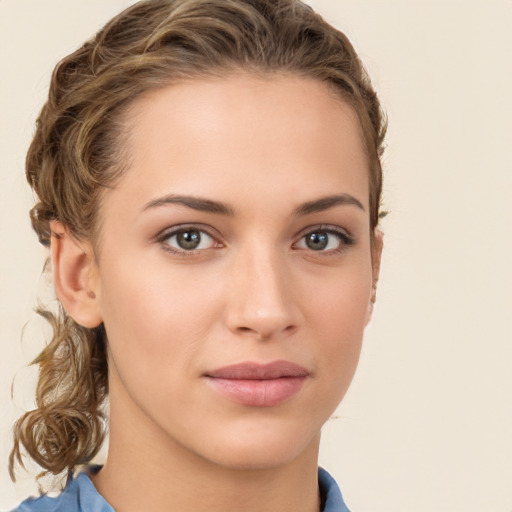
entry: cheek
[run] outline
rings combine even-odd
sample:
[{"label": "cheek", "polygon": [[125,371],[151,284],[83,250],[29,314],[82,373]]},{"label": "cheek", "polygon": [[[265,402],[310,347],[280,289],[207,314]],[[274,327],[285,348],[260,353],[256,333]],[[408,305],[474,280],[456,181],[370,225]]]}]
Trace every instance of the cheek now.
[{"label": "cheek", "polygon": [[168,373],[170,367],[180,365],[185,368],[190,365],[191,355],[199,349],[200,340],[218,316],[215,306],[218,302],[215,289],[203,281],[199,287],[196,278],[182,269],[178,272],[170,273],[165,265],[124,265],[120,262],[116,265],[105,265],[103,271],[101,297],[101,309],[112,355],[121,372],[121,366],[136,368],[143,374],[147,374],[150,381],[155,373]]},{"label": "cheek", "polygon": [[329,331],[328,339],[337,339],[344,344],[343,340],[349,345],[354,337],[361,337],[365,326],[371,297],[372,283],[371,263],[368,259],[368,262],[362,261],[358,265],[348,266],[337,274],[330,276],[323,280],[323,285],[310,293],[310,314],[315,317],[322,330]]},{"label": "cheek", "polygon": [[323,380],[321,398],[335,407],[343,397],[349,386],[355,372],[359,359],[364,331],[370,305],[371,289],[371,271],[367,271],[368,265],[358,272],[348,273],[338,280],[333,279],[325,288],[319,299],[311,302],[315,306],[309,313],[316,318],[312,324],[316,332],[319,358],[318,363],[318,372],[329,377]]}]

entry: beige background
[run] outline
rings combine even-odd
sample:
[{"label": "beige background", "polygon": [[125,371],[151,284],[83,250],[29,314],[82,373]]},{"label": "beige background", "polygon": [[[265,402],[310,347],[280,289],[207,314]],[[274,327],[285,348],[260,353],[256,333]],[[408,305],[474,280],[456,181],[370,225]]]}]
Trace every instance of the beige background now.
[{"label": "beige background", "polygon": [[[336,476],[353,512],[512,512],[512,200],[512,2],[508,0],[311,0],[311,4],[348,34],[369,69],[389,115],[390,126],[385,164],[386,170],[385,198],[392,215],[385,221],[386,249],[375,317],[368,330],[359,371],[337,418],[325,426],[321,463]],[[33,199],[23,177],[23,161],[35,118],[44,99],[53,65],[131,1],[123,0],[0,0],[0,330],[0,439],[0,511],[15,505],[32,487],[26,476],[14,487],[6,473],[10,424],[23,408],[32,406],[33,372],[21,369],[41,348],[45,331],[31,310],[46,284],[40,277],[44,253],[31,232],[26,213]],[[14,404],[10,398],[10,384],[15,375],[18,390]],[[28,321],[22,343],[20,331]]]}]

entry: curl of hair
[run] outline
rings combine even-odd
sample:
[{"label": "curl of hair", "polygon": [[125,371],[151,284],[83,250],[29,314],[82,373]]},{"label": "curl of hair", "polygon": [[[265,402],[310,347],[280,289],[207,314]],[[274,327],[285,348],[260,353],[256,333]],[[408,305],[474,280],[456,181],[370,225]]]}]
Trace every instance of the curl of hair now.
[{"label": "curl of hair", "polygon": [[39,366],[39,377],[36,392],[36,409],[26,413],[17,421],[14,427],[16,443],[10,455],[9,466],[11,477],[14,481],[13,465],[15,460],[23,467],[22,454],[20,444],[24,446],[32,458],[37,464],[53,474],[58,474],[70,466],[69,462],[74,461],[73,465],[84,463],[90,460],[99,449],[105,435],[104,422],[105,418],[99,407],[104,401],[108,393],[107,362],[105,351],[105,338],[103,326],[93,329],[87,329],[78,325],[60,308],[59,313],[54,314],[42,309],[36,311],[51,324],[53,331],[53,339],[33,362]]},{"label": "curl of hair", "polygon": [[[31,212],[32,225],[42,243],[49,246],[51,238],[50,220],[60,220],[77,238],[98,241],[101,223],[97,217],[98,203],[104,190],[113,186],[129,165],[128,136],[124,119],[130,104],[143,93],[186,79],[217,76],[244,71],[264,74],[289,73],[326,82],[341,98],[352,105],[358,116],[369,163],[369,183],[370,225],[372,232],[379,220],[382,180],[381,158],[386,125],[377,96],[353,47],[345,35],[328,24],[308,6],[297,0],[145,0],[134,5],[115,17],[93,38],[58,64],[52,76],[48,99],[37,120],[36,131],[26,158],[26,176],[38,199]],[[90,330],[77,325],[63,310],[59,318],[47,316],[54,328],[54,338],[36,361],[40,368],[37,402],[38,408],[22,417],[15,427],[15,443],[11,458],[11,473],[14,459],[21,462],[20,444],[45,470],[55,473],[90,459],[99,447],[103,435],[100,405],[107,392],[107,367],[104,347],[107,341],[103,330]]]}]

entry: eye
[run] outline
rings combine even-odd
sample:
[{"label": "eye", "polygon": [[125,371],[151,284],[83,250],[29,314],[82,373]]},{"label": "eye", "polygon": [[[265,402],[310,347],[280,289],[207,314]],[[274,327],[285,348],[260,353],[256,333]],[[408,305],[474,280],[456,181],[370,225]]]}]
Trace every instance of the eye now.
[{"label": "eye", "polygon": [[218,244],[214,238],[204,230],[192,227],[184,227],[164,234],[159,241],[165,245],[166,249],[177,252],[188,252],[213,248]]},{"label": "eye", "polygon": [[295,246],[300,249],[306,249],[319,252],[341,251],[348,246],[353,245],[354,241],[353,238],[346,233],[332,228],[328,229],[322,228],[321,228],[310,231],[302,236]]}]

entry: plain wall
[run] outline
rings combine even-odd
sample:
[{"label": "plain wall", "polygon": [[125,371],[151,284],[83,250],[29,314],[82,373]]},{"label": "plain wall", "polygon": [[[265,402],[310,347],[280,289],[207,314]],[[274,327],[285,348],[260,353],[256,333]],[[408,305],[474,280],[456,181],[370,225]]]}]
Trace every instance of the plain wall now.
[{"label": "plain wall", "polygon": [[[389,116],[389,133],[385,161],[385,204],[392,214],[384,221],[385,252],[374,318],[367,331],[359,371],[337,415],[325,427],[320,462],[336,477],[353,512],[512,512],[512,204],[512,2],[508,0],[317,0],[310,3],[349,36],[369,70]],[[45,254],[31,231],[27,212],[34,198],[24,180],[24,159],[37,113],[45,99],[51,71],[56,62],[95,32],[108,19],[132,2],[123,0],[0,0],[0,439],[0,511],[13,506],[35,487],[25,475],[13,486],[6,471],[11,424],[24,408],[31,407],[34,373],[23,368],[43,346],[45,329],[31,310],[45,289],[45,279],[40,277]],[[15,376],[17,392],[12,402],[9,388]]]}]

